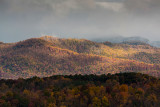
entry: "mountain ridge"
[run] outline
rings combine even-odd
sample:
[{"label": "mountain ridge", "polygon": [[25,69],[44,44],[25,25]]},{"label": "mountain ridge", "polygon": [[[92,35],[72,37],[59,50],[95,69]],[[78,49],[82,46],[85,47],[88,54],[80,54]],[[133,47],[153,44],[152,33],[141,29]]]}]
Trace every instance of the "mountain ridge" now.
[{"label": "mountain ridge", "polygon": [[[20,77],[24,78],[28,78],[34,76],[45,77],[53,75],[59,75],[82,74],[102,74],[113,73],[111,74],[122,72],[140,72],[148,74],[155,76],[160,76],[160,71],[159,73],[160,67],[160,49],[147,45],[139,45],[117,44],[113,44],[107,43],[109,44],[101,43],[97,43],[89,40],[81,39],[69,39],[59,38],[48,36],[44,36],[46,37],[28,39],[23,41],[7,45],[7,44],[0,48],[0,78],[10,78],[15,79]],[[142,59],[141,56],[145,56]]]}]

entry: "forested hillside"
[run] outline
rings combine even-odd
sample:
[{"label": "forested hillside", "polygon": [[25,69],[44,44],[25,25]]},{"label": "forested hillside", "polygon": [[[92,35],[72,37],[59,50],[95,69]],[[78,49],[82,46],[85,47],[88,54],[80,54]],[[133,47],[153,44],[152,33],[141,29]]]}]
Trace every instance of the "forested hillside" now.
[{"label": "forested hillside", "polygon": [[112,74],[104,75],[77,75],[59,76],[55,76],[44,78],[35,77],[28,79],[8,80],[0,80],[0,107],[160,107],[160,80],[156,78],[146,75],[138,73],[119,73],[121,74],[110,75]]},{"label": "forested hillside", "polygon": [[7,44],[8,43],[0,43],[0,78],[7,78],[16,79],[20,77],[25,78],[33,77],[34,76],[45,77],[53,75],[59,75],[80,74],[105,74],[110,73],[112,74],[122,72],[139,72],[149,74],[155,76],[160,76],[160,49],[151,46],[147,44],[115,44],[108,42],[98,43],[83,39],[65,39],[48,36],[38,38],[33,38],[26,40],[20,42]]}]

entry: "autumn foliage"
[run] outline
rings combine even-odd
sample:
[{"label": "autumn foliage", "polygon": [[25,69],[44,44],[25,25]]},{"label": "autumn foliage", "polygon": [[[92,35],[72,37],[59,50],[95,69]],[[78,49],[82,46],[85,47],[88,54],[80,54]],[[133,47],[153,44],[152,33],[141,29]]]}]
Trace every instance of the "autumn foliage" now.
[{"label": "autumn foliage", "polygon": [[126,44],[113,44],[108,42],[102,43],[98,43],[83,39],[66,39],[56,38],[48,36],[38,38],[34,38],[19,42],[7,44],[5,43],[0,44],[0,78],[12,79],[16,79],[20,77],[23,78],[29,78],[35,76],[42,77],[46,77],[54,75],[59,75],[82,74],[106,74],[110,73],[113,74],[123,72],[139,72],[152,75],[153,76],[160,76],[160,49],[151,46],[147,44],[130,45]]},{"label": "autumn foliage", "polygon": [[119,73],[121,74],[110,75],[112,74],[104,75],[78,75],[56,76],[49,77],[43,78],[35,77],[28,79],[24,79],[20,78],[17,80],[0,80],[0,107],[160,107],[160,94],[159,96],[160,89],[160,80],[156,78],[146,75],[138,73]]}]

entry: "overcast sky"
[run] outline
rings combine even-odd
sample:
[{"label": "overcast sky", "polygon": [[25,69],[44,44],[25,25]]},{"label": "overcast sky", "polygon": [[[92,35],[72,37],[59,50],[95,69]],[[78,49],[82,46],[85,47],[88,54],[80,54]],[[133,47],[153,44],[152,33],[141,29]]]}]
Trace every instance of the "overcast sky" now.
[{"label": "overcast sky", "polygon": [[59,37],[87,38],[91,38],[96,37],[100,38],[103,37],[107,37],[115,35],[118,35],[126,37],[135,36],[139,36],[147,38],[151,40],[160,40],[160,0],[0,0],[0,41],[7,42],[15,42],[29,38],[34,37],[39,37],[43,35],[51,35]]}]

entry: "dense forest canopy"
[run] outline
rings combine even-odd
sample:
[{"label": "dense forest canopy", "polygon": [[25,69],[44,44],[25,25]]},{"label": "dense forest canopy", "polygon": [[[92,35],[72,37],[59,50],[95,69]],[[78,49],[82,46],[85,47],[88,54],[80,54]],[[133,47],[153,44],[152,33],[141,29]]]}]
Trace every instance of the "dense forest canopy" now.
[{"label": "dense forest canopy", "polygon": [[160,80],[157,78],[149,76],[144,74],[136,73],[118,73],[120,74],[96,75],[93,74],[89,75],[68,75],[64,76],[60,75],[43,78],[35,77],[28,79],[24,79],[20,78],[17,80],[0,80],[0,107],[156,107],[160,106]]}]

